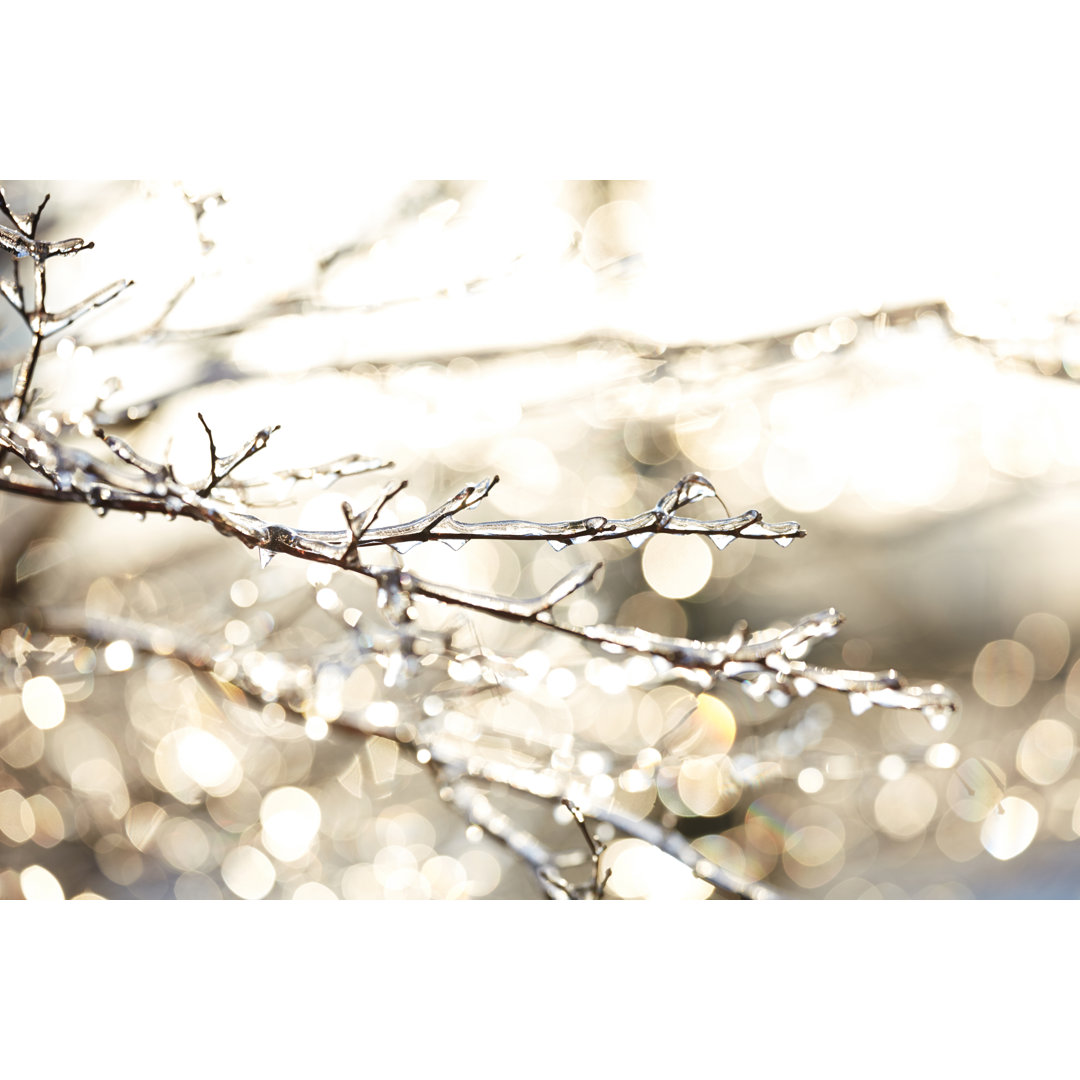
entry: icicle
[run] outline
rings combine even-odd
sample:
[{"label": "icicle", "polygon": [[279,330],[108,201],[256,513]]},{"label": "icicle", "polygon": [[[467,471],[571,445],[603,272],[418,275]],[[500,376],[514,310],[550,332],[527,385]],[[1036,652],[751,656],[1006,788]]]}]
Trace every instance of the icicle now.
[{"label": "icicle", "polygon": [[422,541],[417,540],[415,541],[411,541],[396,543],[390,545],[394,550],[400,554],[404,554],[413,549],[421,545]]},{"label": "icicle", "polygon": [[276,553],[269,549],[264,547],[258,549],[258,555],[260,568],[265,569],[269,564]]},{"label": "icicle", "polygon": [[646,532],[638,533],[626,537],[633,548],[638,549],[654,534]]},{"label": "icicle", "polygon": [[567,542],[552,538],[548,538],[547,542],[552,549],[557,552],[560,551],[570,545]]},{"label": "icicle", "polygon": [[790,536],[779,536],[773,538],[774,542],[780,547],[785,548],[791,544],[794,538]]},{"label": "icicle", "polygon": [[734,534],[717,534],[710,534],[710,538],[716,547],[722,551],[733,542],[736,538]]},{"label": "icicle", "polygon": [[452,550],[457,551],[462,549],[468,541],[468,538],[442,538],[443,543]]}]

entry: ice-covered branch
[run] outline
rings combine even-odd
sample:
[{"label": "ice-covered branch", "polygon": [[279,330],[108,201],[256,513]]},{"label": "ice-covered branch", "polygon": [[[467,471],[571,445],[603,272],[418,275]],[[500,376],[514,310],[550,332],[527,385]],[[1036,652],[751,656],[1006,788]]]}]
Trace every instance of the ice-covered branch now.
[{"label": "ice-covered branch", "polygon": [[569,894],[573,898],[603,899],[604,891],[613,869],[608,867],[602,878],[600,871],[600,858],[606,847],[589,829],[584,815],[578,806],[569,799],[563,798],[560,802],[569,812],[581,831],[587,846],[593,867],[594,877],[592,885],[584,889],[570,890]]},{"label": "ice-covered branch", "polygon": [[216,488],[241,464],[266,447],[272,434],[281,429],[279,424],[264,428],[234,453],[225,457],[219,455],[211,429],[200,411],[198,418],[208,436],[211,468],[208,480],[197,490],[200,497],[206,497]]},{"label": "ice-covered branch", "polygon": [[[530,769],[495,760],[475,745],[458,746],[438,728],[420,725],[380,724],[362,709],[344,711],[330,727],[342,736],[377,736],[397,743],[418,765],[432,771],[445,801],[471,823],[502,844],[532,869],[549,898],[602,897],[610,872],[600,873],[601,844],[589,831],[584,817],[607,823],[623,835],[644,841],[687,866],[697,877],[729,895],[750,899],[778,899],[781,893],[710,862],[678,831],[626,813],[610,800],[590,800],[584,795],[581,783],[543,768]],[[81,610],[21,613],[32,622],[43,619],[49,633],[71,635],[99,647],[121,638],[147,657],[159,656],[163,652],[212,679],[232,698],[238,693],[257,709],[271,701],[280,705],[289,719],[302,724],[309,715],[312,673],[308,665],[296,669],[280,660],[276,677],[269,683],[241,664],[223,667],[213,648],[204,641],[169,633],[166,645],[157,630],[129,619],[89,617]],[[586,839],[594,870],[592,885],[573,887],[559,875],[560,859],[504,810],[497,809],[483,786],[495,784],[547,805],[566,804]]]},{"label": "ice-covered branch", "polygon": [[[154,461],[105,427],[102,400],[84,416],[37,412],[31,382],[46,338],[117,297],[131,282],[118,281],[59,313],[46,311],[46,260],[93,246],[76,239],[48,245],[35,238],[43,205],[32,215],[15,216],[0,191],[0,208],[16,227],[0,229],[0,245],[16,265],[14,281],[0,280],[0,293],[31,331],[32,343],[0,418],[0,490],[44,500],[85,504],[101,515],[111,510],[197,520],[253,550],[264,567],[278,554],[331,567],[374,583],[377,607],[388,625],[375,630],[355,611],[340,618],[357,632],[342,638],[354,652],[378,663],[393,710],[363,707],[328,713],[323,728],[391,739],[435,778],[446,801],[530,866],[550,897],[603,897],[611,870],[602,866],[603,843],[589,831],[586,817],[657,847],[718,889],[737,896],[771,899],[773,890],[709,862],[672,823],[634,817],[633,788],[592,786],[585,765],[562,759],[556,734],[452,726],[441,713],[443,696],[505,691],[493,664],[514,665],[479,646],[468,654],[453,645],[458,628],[426,628],[430,605],[519,624],[541,635],[559,634],[624,659],[637,687],[676,680],[703,690],[733,682],[754,699],[782,707],[819,689],[843,694],[856,717],[874,706],[920,711],[937,731],[943,729],[959,702],[942,684],[910,685],[898,672],[833,669],[807,659],[816,642],[835,634],[843,616],[831,607],[786,624],[753,631],[741,621],[722,639],[700,640],[601,622],[573,621],[560,607],[597,579],[600,563],[577,566],[539,596],[515,598],[417,577],[398,557],[420,544],[440,542],[457,551],[472,539],[550,545],[556,552],[570,545],[623,539],[636,548],[658,534],[707,536],[720,551],[737,539],[770,540],[784,548],[805,534],[797,522],[768,523],[756,508],[732,515],[710,480],[696,471],[687,474],[642,511],[625,519],[597,515],[552,522],[517,520],[461,521],[488,498],[499,476],[483,477],[406,522],[394,522],[388,509],[407,481],[388,482],[359,511],[342,501],[343,528],[319,531],[278,524],[253,512],[258,494],[303,481],[328,483],[391,464],[356,454],[323,464],[245,480],[236,473],[265,447],[278,426],[265,427],[231,454],[222,455],[204,414],[197,414],[209,441],[209,475],[195,482],[181,481],[167,462]],[[232,701],[234,688],[258,703],[278,702],[295,719],[319,718],[313,693],[324,661],[260,665],[258,678],[228,649],[165,647],[148,632],[143,648],[172,655],[214,678]],[[521,797],[567,807],[585,838],[593,873],[590,885],[570,885],[557,870],[569,864],[495,803]],[[816,341],[826,352],[846,347],[872,325],[916,316],[922,307],[835,320],[828,325],[744,344],[761,346],[754,359],[809,355]],[[166,319],[185,289],[139,340],[238,334],[260,320],[289,312],[330,311],[315,294],[286,296],[234,324],[200,331],[167,331]],[[628,366],[656,368],[700,346],[652,343],[614,333],[577,340],[607,343]],[[780,778],[778,763],[759,759],[730,768],[740,794]],[[675,727],[648,736],[649,750],[666,769],[689,744],[680,720]],[[686,506],[715,498],[724,516],[706,519],[685,515]],[[601,747],[607,779],[632,767],[617,764],[625,748]],[[116,424],[140,420],[153,405],[130,406]],[[25,258],[33,264],[33,300],[19,278]],[[469,665],[484,670],[485,686],[460,674]],[[425,671],[447,677],[428,695]],[[318,604],[335,617],[333,589]],[[225,638],[254,645],[235,625]],[[397,703],[408,693],[407,717],[399,721]],[[523,660],[518,687],[530,679]],[[199,220],[203,204],[189,198]],[[266,680],[267,667],[283,673]],[[138,641],[138,627],[124,637]]]},{"label": "ice-covered branch", "polygon": [[0,247],[17,258],[28,257],[39,263],[52,256],[73,254],[94,246],[92,242],[87,242],[78,237],[58,242],[48,243],[36,240],[19,232],[0,226]]},{"label": "ice-covered branch", "polygon": [[484,793],[471,783],[460,779],[447,785],[445,789],[449,802],[466,820],[497,840],[533,869],[541,886],[550,899],[570,899],[569,895],[559,880],[553,855],[536,837],[516,823],[506,814],[495,807]]},{"label": "ice-covered branch", "polygon": [[[409,610],[411,598],[419,597],[513,621],[530,623],[596,643],[609,651],[630,651],[652,657],[655,666],[704,685],[731,679],[753,697],[781,705],[821,687],[848,694],[853,712],[861,713],[873,705],[921,710],[936,728],[942,728],[957,704],[945,686],[911,686],[896,672],[837,671],[809,664],[804,659],[815,640],[833,635],[842,617],[832,608],[804,618],[788,629],[770,629],[747,635],[745,624],[736,627],[725,641],[706,642],[657,634],[643,629],[602,624],[575,626],[555,618],[554,607],[594,578],[600,564],[578,568],[540,597],[522,600],[430,582],[400,568],[362,564],[357,548],[407,536],[412,543],[435,539],[488,537],[519,540],[560,539],[559,543],[641,536],[658,532],[705,533],[721,546],[738,536],[774,539],[781,544],[803,534],[796,522],[766,525],[757,511],[713,523],[675,516],[674,509],[714,491],[708,481],[695,474],[685,478],[644,514],[622,521],[594,518],[554,525],[520,522],[490,522],[475,526],[457,524],[449,514],[482,499],[494,481],[470,485],[432,512],[404,526],[361,529],[368,514],[349,515],[351,530],[330,532],[300,530],[264,521],[178,482],[167,468],[147,461],[116,437],[99,433],[111,450],[142,475],[123,483],[92,455],[65,447],[46,431],[24,422],[0,425],[0,447],[14,452],[52,485],[29,489],[9,476],[0,475],[0,489],[89,504],[100,514],[111,509],[197,519],[259,551],[263,564],[278,553],[337,566],[377,581],[382,606],[398,620]],[[393,492],[373,505],[377,511]]]},{"label": "ice-covered branch", "polygon": [[[402,553],[420,542],[440,540],[456,548],[473,539],[499,539],[509,541],[546,541],[557,550],[578,543],[626,538],[635,548],[658,533],[706,535],[721,550],[736,539],[771,540],[784,547],[805,533],[796,522],[767,523],[757,509],[723,519],[705,521],[676,515],[675,509],[708,496],[718,497],[711,483],[699,474],[689,474],[660,499],[654,508],[626,520],[598,516],[552,523],[511,520],[465,523],[451,516],[478,503],[489,492],[497,477],[468,486],[431,512],[400,525],[378,527],[348,507],[349,530],[307,531],[266,523],[249,514],[237,515],[228,507],[233,519],[243,518],[243,527],[233,531],[244,537],[260,537],[252,546],[264,547],[272,554],[283,553],[335,563],[354,562],[357,548],[389,544]],[[220,459],[212,447],[214,469],[209,482],[196,490],[171,479],[165,491],[160,483],[139,486],[113,477],[108,464],[81,450],[69,448],[41,425],[24,422],[0,428],[0,443],[53,483],[51,487],[25,484],[10,475],[0,476],[0,488],[40,497],[85,502],[96,508],[103,496],[111,509],[141,513],[155,512],[221,523],[227,533],[230,519],[223,519],[209,496],[236,467],[263,446],[275,428],[265,429],[228,458]],[[375,459],[353,456],[326,465],[277,475],[298,477],[322,473],[343,476],[385,466]],[[167,467],[150,464],[121,439],[97,428],[96,433],[124,462],[135,463],[144,475],[158,478]],[[404,486],[389,488],[378,509]],[[252,487],[267,480],[239,482],[236,487]],[[78,483],[90,476],[93,484]]]},{"label": "ice-covered branch", "polygon": [[69,327],[77,320],[96,308],[100,308],[114,299],[135,282],[128,280],[119,280],[104,287],[82,301],[58,313],[50,313],[46,316],[43,331],[43,336],[49,336]]},{"label": "ice-covered branch", "polygon": [[631,518],[620,519],[595,516],[575,520],[546,523],[518,520],[460,522],[452,515],[479,502],[498,480],[497,476],[467,487],[435,510],[415,520],[393,526],[367,527],[354,546],[390,545],[403,553],[416,544],[430,540],[442,540],[455,549],[472,539],[497,539],[510,541],[543,540],[557,550],[573,544],[604,540],[625,539],[636,548],[657,533],[706,535],[721,550],[736,539],[770,539],[784,547],[805,534],[795,522],[767,523],[759,510],[749,510],[738,516],[706,521],[675,515],[675,509],[707,497],[719,498],[711,482],[697,472],[682,479],[658,501],[655,507]]},{"label": "ice-covered branch", "polygon": [[[46,338],[66,328],[91,311],[111,301],[133,282],[118,281],[97,291],[89,297],[59,313],[49,313],[46,308],[46,260],[54,256],[72,254],[93,247],[93,243],[76,238],[48,244],[36,239],[36,232],[48,195],[33,213],[26,215],[17,214],[10,206],[4,192],[0,187],[0,210],[17,227],[13,230],[0,225],[0,247],[12,255],[14,282],[0,281],[0,293],[19,314],[31,332],[31,344],[14,377],[12,395],[3,413],[11,420],[22,420],[26,413],[34,372]],[[28,308],[19,277],[19,259],[30,258],[34,265],[34,304]]]}]

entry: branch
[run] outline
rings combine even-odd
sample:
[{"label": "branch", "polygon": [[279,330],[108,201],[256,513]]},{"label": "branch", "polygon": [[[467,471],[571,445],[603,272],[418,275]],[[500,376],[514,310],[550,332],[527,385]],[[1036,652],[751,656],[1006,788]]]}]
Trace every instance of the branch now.
[{"label": "branch", "polygon": [[[25,416],[35,370],[45,338],[67,327],[92,310],[109,302],[133,282],[127,281],[115,282],[61,313],[51,314],[46,311],[46,260],[56,255],[69,255],[94,247],[93,243],[77,238],[51,243],[36,240],[36,233],[41,215],[49,199],[47,194],[35,211],[28,215],[19,215],[12,210],[2,188],[0,188],[0,209],[16,226],[15,231],[0,225],[0,247],[12,255],[14,267],[14,283],[0,282],[0,291],[9,304],[20,314],[31,332],[32,338],[28,353],[16,371],[12,396],[5,410],[6,418],[20,421]],[[33,310],[28,309],[19,278],[19,260],[28,257],[33,261],[35,289]]]},{"label": "branch", "polygon": [[133,280],[118,280],[94,293],[82,301],[59,313],[51,313],[45,316],[42,334],[47,337],[67,328],[77,320],[93,310],[104,306],[134,284]]},{"label": "branch", "polygon": [[[0,473],[0,489],[65,501],[85,502],[101,514],[109,509],[187,517],[211,524],[218,531],[258,550],[263,566],[277,553],[336,566],[376,581],[379,586],[379,604],[394,623],[406,619],[412,597],[422,597],[506,620],[532,624],[599,644],[611,651],[631,651],[652,657],[658,674],[687,678],[706,688],[719,680],[733,680],[758,701],[767,698],[779,707],[820,687],[848,694],[852,711],[858,715],[872,705],[920,710],[939,731],[958,706],[956,696],[943,685],[911,686],[896,672],[839,671],[807,664],[804,658],[815,640],[833,635],[842,618],[833,608],[805,617],[789,628],[770,628],[748,636],[743,623],[724,641],[703,641],[660,635],[638,628],[602,624],[575,626],[558,621],[551,609],[594,577],[600,564],[578,568],[541,596],[525,601],[429,582],[397,567],[362,565],[354,548],[379,542],[388,533],[438,539],[448,512],[483,499],[494,481],[471,485],[418,521],[390,530],[372,528],[358,538],[351,531],[315,532],[270,523],[240,511],[176,481],[164,467],[145,461],[116,437],[101,436],[121,459],[136,466],[144,480],[138,488],[115,480],[105,465],[85,452],[69,450],[42,428],[22,422],[0,425],[0,448],[11,450],[52,485],[31,485]],[[657,508],[624,523],[599,518],[552,527],[520,522],[457,525],[449,534],[523,540],[575,535],[589,540],[613,538],[635,531],[704,532],[728,542],[736,536],[768,537],[782,542],[804,534],[795,522],[766,526],[757,510],[719,523],[675,517],[669,509],[703,495],[712,485],[692,475],[658,501]],[[251,452],[265,432],[227,461],[237,463]]]},{"label": "branch", "polygon": [[264,428],[232,455],[224,458],[219,457],[212,432],[201,412],[197,416],[208,436],[211,464],[209,479],[197,492],[199,496],[206,497],[240,465],[266,446],[271,435],[280,429],[280,425]]},{"label": "branch", "polygon": [[[441,540],[456,548],[471,539],[498,539],[515,542],[545,540],[558,551],[572,543],[625,539],[636,547],[658,533],[707,535],[721,550],[736,539],[771,540],[783,546],[806,534],[796,522],[766,523],[757,509],[714,522],[676,516],[672,510],[716,492],[701,474],[689,474],[659,500],[655,508],[628,519],[609,519],[597,516],[573,521],[547,523],[513,520],[472,523],[460,523],[451,515],[478,502],[488,494],[498,477],[470,485],[426,515],[404,524],[379,528],[367,527],[358,539],[351,530],[307,531],[262,522],[251,515],[243,515],[245,525],[236,531],[206,498],[240,463],[264,447],[277,426],[262,430],[231,457],[219,459],[211,436],[213,470],[209,481],[196,490],[174,482],[169,491],[135,489],[128,482],[107,480],[109,465],[83,452],[67,448],[41,426],[24,421],[2,429],[0,442],[53,482],[52,488],[20,482],[11,476],[0,477],[0,488],[42,498],[88,502],[86,485],[57,482],[57,474],[75,469],[95,476],[95,486],[116,486],[112,509],[140,513],[154,512],[214,522],[222,531],[250,538],[256,532],[262,539],[257,545],[271,550],[343,565],[346,555],[355,548],[390,544],[401,553],[424,541]],[[353,455],[326,466],[340,476],[382,467],[386,463]],[[48,447],[53,463],[50,470],[30,448],[31,443]],[[113,451],[128,444],[97,429],[97,434]],[[277,475],[316,474],[317,469]],[[167,494],[173,497],[167,505],[162,501]]]},{"label": "branch", "polygon": [[0,226],[0,248],[9,252],[16,258],[28,257],[39,263],[53,256],[73,254],[94,247],[93,243],[76,238],[50,243],[35,240],[29,235]]},{"label": "branch", "polygon": [[548,523],[514,520],[467,523],[457,521],[452,515],[479,502],[497,482],[497,476],[466,487],[454,497],[423,517],[399,525],[367,529],[356,542],[356,546],[392,545],[402,554],[419,543],[429,540],[442,540],[455,549],[472,539],[499,539],[509,541],[546,540],[556,551],[573,544],[603,540],[626,539],[636,548],[658,533],[706,535],[721,550],[736,539],[770,539],[784,547],[806,534],[795,522],[768,523],[763,521],[761,511],[751,510],[737,516],[711,521],[675,516],[674,510],[711,495],[723,504],[710,481],[700,474],[692,472],[658,500],[655,508],[631,518],[613,519],[597,516],[571,521]]},{"label": "branch", "polygon": [[[586,797],[577,780],[505,763],[477,753],[475,746],[453,750],[440,730],[433,739],[421,726],[371,723],[361,709],[342,714],[330,728],[344,736],[377,736],[393,741],[409,753],[419,766],[431,769],[444,781],[443,796],[469,823],[477,825],[531,867],[550,898],[562,899],[601,894],[609,876],[598,877],[598,859],[604,847],[584,828],[584,814],[609,824],[621,833],[650,844],[689,867],[697,877],[729,895],[750,899],[779,899],[784,894],[714,864],[700,854],[682,834],[651,821],[631,817],[611,805],[586,801],[584,811],[578,807]],[[569,803],[594,858],[594,883],[584,893],[565,882],[558,873],[558,860],[542,843],[492,804],[475,782],[497,784],[544,804]],[[211,677],[229,696],[242,695],[253,707],[261,708],[269,701],[279,703],[293,722],[306,722],[312,681],[310,667],[292,669],[282,660],[280,674],[272,685],[258,681],[240,665],[231,665],[227,677],[221,673],[213,651],[202,638],[186,640],[172,634],[166,654]],[[71,635],[96,644],[123,639],[148,658],[162,654],[162,640],[143,624],[116,618],[87,617],[82,609],[52,612],[44,616],[47,632]],[[41,622],[44,613],[26,613],[26,619]]]},{"label": "branch", "polygon": [[589,851],[594,870],[594,879],[592,885],[582,889],[576,889],[562,884],[572,899],[603,899],[604,890],[612,872],[612,868],[608,868],[602,879],[600,873],[600,856],[607,847],[590,832],[582,812],[570,799],[564,798],[559,801],[569,812],[581,830]]},{"label": "branch", "polygon": [[505,814],[495,808],[485,794],[469,782],[459,779],[447,786],[448,800],[466,819],[500,842],[532,868],[549,898],[554,899],[569,898],[563,885],[559,883],[553,854],[531,834],[516,824]]},{"label": "branch", "polygon": [[[378,527],[377,518],[406,482],[391,483],[359,514],[343,502],[346,530],[308,532],[269,522],[235,508],[248,489],[279,479],[336,478],[383,465],[354,455],[325,467],[276,473],[270,480],[237,482],[233,471],[265,447],[277,426],[265,428],[232,454],[220,457],[210,425],[198,414],[209,441],[210,474],[198,488],[179,482],[170,467],[139,455],[129,444],[98,427],[93,431],[113,456],[103,459],[63,441],[71,429],[52,418],[41,424],[24,419],[43,339],[118,296],[131,282],[116,282],[61,313],[46,312],[46,259],[93,247],[78,238],[49,245],[35,238],[44,203],[32,215],[14,216],[0,188],[0,208],[17,228],[0,227],[0,245],[16,262],[15,282],[0,290],[30,328],[33,340],[0,423],[0,458],[12,453],[32,471],[32,477],[15,476],[9,464],[0,471],[0,489],[59,502],[84,502],[102,515],[109,509],[196,519],[256,550],[264,567],[277,552],[352,572],[377,584],[377,604],[395,630],[394,647],[386,652],[388,686],[418,657],[419,598],[596,643],[607,652],[650,656],[656,679],[677,678],[708,688],[723,680],[734,681],[758,701],[767,697],[778,708],[819,688],[845,693],[856,716],[873,706],[921,710],[935,728],[943,728],[958,701],[943,685],[911,686],[897,673],[836,670],[809,664],[805,658],[816,641],[834,634],[843,617],[830,608],[785,626],[750,633],[742,622],[724,640],[700,641],[605,624],[573,625],[556,616],[557,606],[594,579],[601,564],[577,567],[537,598],[519,599],[429,582],[400,567],[361,563],[360,548],[389,544],[400,553],[417,544],[440,540],[457,550],[471,539],[546,542],[558,551],[569,544],[626,538],[635,548],[659,533],[707,535],[721,550],[736,539],[769,539],[784,547],[805,534],[796,522],[766,523],[757,509],[733,517],[711,482],[697,472],[683,477],[648,510],[625,520],[599,516],[549,523],[516,520],[462,523],[454,516],[481,503],[499,479],[496,475],[466,486],[432,510],[405,524]],[[355,717],[338,726],[392,738],[415,751],[416,760],[448,774],[447,796],[459,810],[532,866],[549,895],[602,897],[611,871],[600,877],[601,842],[587,830],[585,814],[657,846],[690,867],[700,878],[738,896],[776,896],[766,887],[740,879],[709,863],[676,831],[628,817],[612,805],[582,805],[575,781],[470,754],[451,753],[420,724],[389,734]],[[593,863],[593,883],[587,887],[569,886],[555,871],[557,860],[540,842],[492,806],[473,781],[480,779],[550,802],[559,797],[583,832]],[[726,516],[710,522],[678,515],[680,508],[707,498],[717,498]],[[29,310],[19,279],[18,260],[29,257],[34,265],[34,308]],[[277,314],[307,300],[291,296],[268,306]],[[252,684],[242,691],[267,701],[268,690]]]}]

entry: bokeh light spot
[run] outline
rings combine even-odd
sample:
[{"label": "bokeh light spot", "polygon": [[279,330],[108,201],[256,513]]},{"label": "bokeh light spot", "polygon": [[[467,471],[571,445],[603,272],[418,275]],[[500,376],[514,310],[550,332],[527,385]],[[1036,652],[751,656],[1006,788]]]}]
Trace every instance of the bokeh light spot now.
[{"label": "bokeh light spot", "polygon": [[56,682],[48,676],[39,676],[29,679],[23,686],[21,695],[22,707],[31,724],[41,730],[49,730],[63,723],[66,707],[62,691]]},{"label": "bokeh light spot", "polygon": [[321,821],[321,812],[317,801],[307,792],[295,787],[284,787],[272,791],[264,797],[260,810],[260,820],[262,824],[262,843],[271,854],[283,861],[293,861],[300,858],[308,852],[318,832]]},{"label": "bokeh light spot", "polygon": [[637,839],[625,839],[614,842],[604,854],[602,864],[604,868],[610,867],[612,872],[607,886],[614,895],[627,899],[703,899],[712,892],[712,886],[696,878],[689,867],[649,844]]},{"label": "bokeh light spot", "polygon": [[28,900],[61,900],[65,899],[62,887],[54,875],[42,866],[34,864],[25,868],[19,875],[20,884],[24,897]]},{"label": "bokeh light spot", "polygon": [[177,761],[183,772],[205,790],[223,796],[237,787],[242,777],[237,759],[227,745],[215,735],[198,728],[188,727],[177,733]]},{"label": "bokeh light spot", "polygon": [[1012,707],[1019,703],[1030,690],[1035,672],[1035,660],[1030,650],[1019,642],[1009,639],[988,642],[979,653],[972,670],[972,683],[977,694],[990,705],[1001,707]]},{"label": "bokeh light spot", "polygon": [[0,792],[0,831],[11,841],[16,844],[24,843],[33,836],[35,829],[35,820],[33,811],[28,801],[16,791],[9,789]]},{"label": "bokeh light spot", "polygon": [[1039,814],[1033,805],[1024,799],[1014,796],[1006,796],[999,805],[998,811],[988,815],[984,821],[980,833],[980,838],[984,848],[995,858],[1004,861],[1014,858],[1026,850],[1036,835],[1039,823]]},{"label": "bokeh light spot", "polygon": [[275,883],[275,872],[272,864],[265,854],[248,845],[242,845],[227,854],[221,866],[222,877],[226,885],[234,894],[242,899],[253,900],[262,899],[268,895]]},{"label": "bokeh light spot", "polygon": [[881,829],[896,840],[908,840],[922,833],[930,823],[937,807],[937,795],[932,785],[923,777],[915,773],[909,773],[897,779],[888,781],[883,785],[874,802],[874,815]]},{"label": "bokeh light spot", "polygon": [[1058,616],[1047,612],[1035,612],[1025,616],[1018,624],[1013,638],[1029,649],[1034,657],[1035,665],[1034,677],[1039,680],[1051,679],[1062,669],[1068,657],[1071,641],[1068,624]]},{"label": "bokeh light spot", "polygon": [[1016,759],[1017,767],[1023,776],[1034,783],[1045,786],[1054,783],[1063,777],[1072,763],[1076,748],[1075,736],[1071,727],[1060,720],[1047,717],[1038,720],[1024,732],[1017,749]]},{"label": "bokeh light spot", "polygon": [[697,696],[697,706],[695,719],[701,723],[709,739],[710,748],[718,753],[727,753],[734,743],[737,731],[736,720],[731,710],[725,702],[707,693],[702,693]]},{"label": "bokeh light spot", "polygon": [[713,567],[712,554],[706,542],[699,535],[679,536],[667,534],[653,536],[647,543],[642,559],[642,572],[649,586],[662,596],[674,599],[686,598],[700,591],[708,581]]},{"label": "bokeh light spot", "polygon": [[230,588],[230,598],[237,607],[246,608],[251,607],[258,599],[259,592],[257,584],[249,579],[235,580]]},{"label": "bokeh light spot", "polygon": [[125,640],[115,640],[104,648],[104,659],[109,669],[115,672],[129,671],[134,662],[134,652],[131,644]]}]

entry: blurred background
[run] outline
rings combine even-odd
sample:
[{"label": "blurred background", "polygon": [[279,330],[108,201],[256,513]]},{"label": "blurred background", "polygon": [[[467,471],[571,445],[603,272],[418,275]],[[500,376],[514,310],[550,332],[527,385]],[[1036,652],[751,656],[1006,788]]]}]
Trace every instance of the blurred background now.
[{"label": "blurred background", "polygon": [[[49,264],[49,304],[57,310],[120,277],[137,284],[57,340],[39,366],[37,409],[76,414],[103,398],[116,432],[193,483],[208,470],[200,410],[227,450],[269,424],[282,426],[245,472],[253,478],[358,452],[394,462],[393,468],[335,484],[278,481],[259,490],[261,517],[314,529],[340,529],[342,498],[363,507],[389,477],[410,481],[379,520],[409,520],[494,471],[502,480],[469,519],[627,517],[644,510],[690,470],[708,475],[730,510],[799,521],[808,535],[787,548],[742,539],[721,551],[698,536],[570,546],[474,541],[458,551],[433,543],[400,555],[405,566],[440,583],[533,597],[579,564],[604,559],[604,578],[567,605],[570,622],[606,621],[703,639],[726,636],[739,618],[764,629],[834,605],[848,617],[838,636],[815,647],[814,662],[950,684],[964,705],[941,731],[918,714],[875,708],[854,717],[844,696],[820,691],[781,710],[721,684],[704,695],[570,639],[447,609],[423,613],[431,634],[453,630],[457,658],[408,678],[393,670],[394,640],[367,582],[282,557],[262,566],[251,552],[196,523],[135,518],[1,495],[0,896],[143,898],[530,898],[544,895],[532,870],[449,805],[439,776],[404,750],[410,730],[573,791],[578,800],[682,833],[704,857],[742,877],[803,898],[1076,897],[1080,884],[1071,845],[1080,833],[1077,511],[1080,275],[1037,205],[1018,227],[962,232],[944,207],[926,207],[925,233],[890,222],[869,191],[765,184],[738,172],[676,181],[321,182],[295,194],[265,182],[22,183],[5,185],[12,206],[27,211],[52,192],[40,235],[93,239],[93,250]],[[645,842],[600,825],[612,898],[711,897],[718,892]],[[580,835],[561,806],[488,783],[490,802],[564,856],[567,876],[589,877]],[[0,357],[12,370],[29,336],[10,308],[0,322]],[[364,737],[344,729],[350,716],[387,734]],[[690,513],[726,517],[710,500]]]}]

